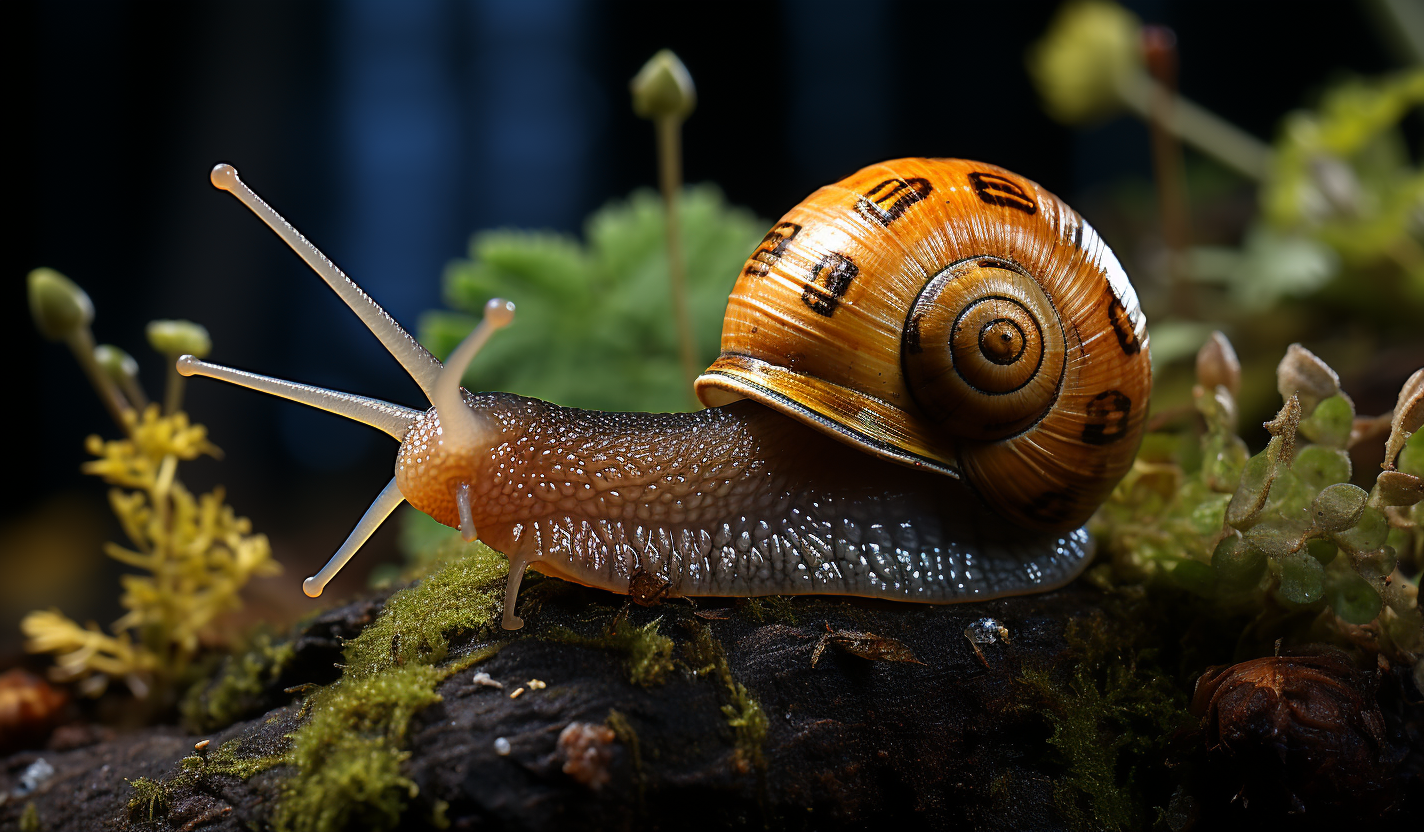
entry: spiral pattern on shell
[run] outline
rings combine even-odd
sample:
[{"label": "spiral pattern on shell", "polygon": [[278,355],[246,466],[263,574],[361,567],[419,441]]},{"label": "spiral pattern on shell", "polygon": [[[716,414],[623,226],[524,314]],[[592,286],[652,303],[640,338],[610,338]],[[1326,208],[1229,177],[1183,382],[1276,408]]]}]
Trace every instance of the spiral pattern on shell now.
[{"label": "spiral pattern on shell", "polygon": [[1151,381],[1145,320],[1133,289],[1111,249],[1075,211],[1038,185],[999,167],[965,160],[902,159],[871,166],[812,194],[777,223],[746,263],[729,300],[719,358],[697,382],[697,393],[708,406],[750,397],[882,457],[964,478],[993,510],[1014,521],[1049,530],[1072,529],[1087,518],[1131,465],[1143,430]]}]

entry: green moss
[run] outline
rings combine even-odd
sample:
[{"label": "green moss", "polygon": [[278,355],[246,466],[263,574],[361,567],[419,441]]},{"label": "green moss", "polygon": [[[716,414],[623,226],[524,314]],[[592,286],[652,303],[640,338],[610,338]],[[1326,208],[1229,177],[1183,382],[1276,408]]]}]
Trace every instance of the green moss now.
[{"label": "green moss", "polygon": [[19,820],[19,826],[20,832],[40,832],[42,826],[36,805],[32,802],[28,802],[23,810]]},{"label": "green moss", "polygon": [[296,768],[296,774],[283,785],[281,801],[271,822],[279,830],[334,832],[348,828],[391,829],[398,824],[407,799],[415,795],[414,785],[400,773],[400,764],[410,753],[401,749],[412,715],[440,699],[433,689],[449,672],[428,665],[414,664],[359,676],[349,674],[316,695],[310,720],[294,733],[287,761]]},{"label": "green moss", "polygon": [[630,683],[644,687],[651,687],[661,684],[673,667],[672,656],[674,641],[658,631],[662,618],[658,618],[641,627],[633,626],[624,620],[616,619],[606,627],[599,636],[592,637],[584,636],[562,627],[549,628],[542,636],[563,643],[602,649],[623,655]]},{"label": "green moss", "polygon": [[445,526],[412,506],[404,505],[397,512],[399,531],[397,546],[404,558],[404,565],[384,564],[374,568],[368,582],[374,588],[386,588],[420,579],[449,562],[479,556],[483,545],[480,541],[466,542],[458,530]]},{"label": "green moss", "polygon": [[168,785],[164,782],[145,778],[128,781],[131,787],[131,796],[126,806],[129,819],[136,822],[150,822],[166,816],[171,804]]},{"label": "green moss", "polygon": [[438,829],[447,829],[451,826],[448,816],[449,802],[444,800],[436,800],[426,820],[431,827]]},{"label": "green moss", "polygon": [[244,754],[243,741],[239,739],[233,739],[225,743],[215,751],[205,755],[197,754],[188,757],[180,762],[180,769],[193,772],[196,776],[217,775],[230,776],[245,780],[260,772],[287,763],[287,756],[283,754],[264,755],[260,754]]},{"label": "green moss", "polygon": [[756,622],[768,621],[795,626],[800,623],[790,598],[786,596],[774,595],[766,596],[750,597],[742,600],[746,611]]},{"label": "green moss", "polygon": [[[499,614],[506,560],[479,544],[468,558],[446,563],[418,584],[390,596],[380,616],[346,647],[343,678],[311,695],[302,705],[301,716],[307,721],[275,747],[249,747],[245,738],[230,740],[212,752],[198,752],[180,761],[177,774],[164,781],[136,779],[128,808],[131,820],[153,820],[166,814],[175,793],[196,788],[205,777],[219,775],[247,778],[277,766],[292,766],[293,774],[284,784],[270,823],[277,830],[322,832],[356,828],[378,830],[395,828],[416,787],[399,770],[409,753],[402,749],[412,716],[441,698],[434,689],[445,677],[492,657],[503,644],[490,644],[437,668],[448,656],[450,635],[462,631],[490,629]],[[213,687],[191,705],[194,721],[224,719],[278,675],[291,656],[291,647],[264,639],[229,664]],[[436,806],[430,819],[437,827],[444,810]]]},{"label": "green moss", "polygon": [[1167,738],[1177,729],[1190,724],[1184,695],[1155,665],[1154,651],[1133,649],[1128,633],[1141,633],[1139,627],[1113,626],[1102,613],[1070,622],[1066,636],[1072,653],[1071,670],[1065,677],[1059,669],[1027,668],[1021,680],[1031,693],[1034,705],[1025,706],[1040,710],[1052,726],[1049,741],[1067,770],[1055,788],[1055,803],[1066,821],[1078,829],[1141,829],[1149,816],[1139,783],[1141,769],[1161,762]]},{"label": "green moss", "polygon": [[727,724],[733,731],[738,767],[754,766],[759,772],[765,769],[765,759],[763,751],[767,737],[768,721],[762,708],[745,686],[737,682],[732,674],[723,648],[706,625],[690,623],[693,640],[684,646],[685,656],[697,675],[714,675],[722,682],[724,702],[721,708]]},{"label": "green moss", "polygon": [[391,595],[378,619],[346,646],[346,668],[341,680],[315,694],[309,702],[310,718],[293,735],[285,760],[296,772],[285,784],[272,824],[279,830],[322,832],[353,828],[379,830],[397,827],[408,799],[415,795],[415,785],[401,774],[400,765],[409,755],[403,748],[410,720],[416,713],[441,699],[434,689],[441,680],[496,653],[500,645],[492,645],[443,667],[434,666],[447,657],[452,632],[490,629],[499,615],[506,561],[497,553],[480,544],[471,558],[450,562],[414,586]]},{"label": "green moss", "polygon": [[227,658],[213,681],[195,685],[184,699],[182,710],[185,723],[195,733],[209,733],[228,726],[251,713],[258,704],[265,687],[276,681],[296,653],[291,642],[274,642],[270,633],[259,633],[245,652]]},{"label": "green moss", "polygon": [[[1090,523],[1112,563],[1109,584],[1149,586],[1155,591],[1187,590],[1197,597],[1193,614],[1221,620],[1243,618],[1239,646],[1306,639],[1352,645],[1357,639],[1347,626],[1378,625],[1391,660],[1409,661],[1424,643],[1424,621],[1410,577],[1424,571],[1424,534],[1418,530],[1424,507],[1384,509],[1391,499],[1407,499],[1389,480],[1369,491],[1349,482],[1356,476],[1346,449],[1355,420],[1353,405],[1342,392],[1322,399],[1300,394],[1303,378],[1333,379],[1333,372],[1315,356],[1295,344],[1277,368],[1277,391],[1285,401],[1274,419],[1264,425],[1271,437],[1265,449],[1238,465],[1214,468],[1225,448],[1244,456],[1246,446],[1236,434],[1236,394],[1201,377],[1193,391],[1197,419],[1181,425],[1179,434],[1148,434],[1134,465]],[[1243,397],[1265,382],[1264,376],[1239,391]],[[1312,612],[1331,612],[1317,628]],[[1183,452],[1194,444],[1203,450],[1199,458]]]},{"label": "green moss", "polygon": [[469,557],[451,562],[413,586],[391,595],[380,616],[345,648],[346,676],[371,674],[412,664],[434,665],[444,659],[449,648],[448,635],[453,632],[488,629],[502,613],[503,578],[507,573],[507,561],[503,556],[483,544],[477,544]]}]

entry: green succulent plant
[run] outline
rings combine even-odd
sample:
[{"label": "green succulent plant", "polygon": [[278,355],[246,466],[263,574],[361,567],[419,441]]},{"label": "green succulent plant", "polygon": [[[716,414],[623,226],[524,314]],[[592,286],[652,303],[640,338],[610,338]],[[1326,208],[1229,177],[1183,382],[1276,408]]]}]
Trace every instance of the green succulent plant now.
[{"label": "green succulent plant", "polygon": [[1122,580],[1164,581],[1202,596],[1221,614],[1328,613],[1321,621],[1338,639],[1356,640],[1364,630],[1380,648],[1413,665],[1424,651],[1424,624],[1417,600],[1424,543],[1424,431],[1424,370],[1415,373],[1404,386],[1390,421],[1384,468],[1369,491],[1352,483],[1351,445],[1368,439],[1384,421],[1358,418],[1334,371],[1303,347],[1293,344],[1277,369],[1277,386],[1285,404],[1266,428],[1272,436],[1266,447],[1253,456],[1236,432],[1236,403],[1241,371],[1228,341],[1217,332],[1198,356],[1195,407],[1205,428],[1199,436],[1150,433],[1135,465],[1094,520],[1094,528],[1112,558],[1114,573]]}]

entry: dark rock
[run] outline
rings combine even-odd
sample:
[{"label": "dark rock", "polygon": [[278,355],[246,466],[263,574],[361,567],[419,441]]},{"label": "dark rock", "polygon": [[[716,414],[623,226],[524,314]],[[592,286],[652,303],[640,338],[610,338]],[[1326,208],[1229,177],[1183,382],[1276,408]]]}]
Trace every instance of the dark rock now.
[{"label": "dark rock", "polygon": [[[942,608],[827,597],[666,603],[645,609],[613,595],[551,581],[530,586],[525,632],[465,635],[451,643],[450,660],[503,644],[495,655],[438,683],[441,701],[417,713],[408,729],[401,772],[417,789],[402,815],[401,828],[504,829],[857,829],[875,826],[1012,830],[1093,826],[1091,800],[1064,788],[1068,759],[1048,742],[1053,727],[1043,714],[1043,686],[1031,692],[1022,682],[1028,669],[1074,684],[1081,648],[1070,644],[1068,621],[1090,619],[1130,640],[1138,623],[1097,613],[1106,596],[1083,582],[1053,593]],[[15,754],[0,765],[0,794],[11,795],[24,769],[42,755],[56,772],[29,795],[9,797],[0,808],[0,827],[13,829],[30,802],[46,830],[239,830],[265,827],[292,768],[279,765],[243,779],[206,762],[227,741],[239,738],[241,758],[277,756],[306,717],[300,690],[266,713],[211,735],[203,755],[193,751],[197,738],[163,726],[68,750]],[[340,643],[380,608],[368,599],[313,620],[296,637],[298,658],[283,670],[283,685],[332,680]],[[1154,762],[1165,787],[1134,791],[1144,828],[1160,818],[1172,829],[1202,828],[1197,819],[1230,825],[1241,804],[1182,789]],[[877,660],[839,649],[825,649],[814,668],[811,656],[829,630],[894,639],[922,663]],[[663,675],[631,673],[634,657],[624,628],[637,628],[674,640],[670,666]],[[128,808],[138,777],[169,783],[151,822],[146,807]],[[986,615],[1004,628],[1009,641],[966,637]],[[478,672],[504,687],[474,681]],[[1154,749],[1150,735],[1132,743]],[[645,687],[631,678],[664,680]]]}]

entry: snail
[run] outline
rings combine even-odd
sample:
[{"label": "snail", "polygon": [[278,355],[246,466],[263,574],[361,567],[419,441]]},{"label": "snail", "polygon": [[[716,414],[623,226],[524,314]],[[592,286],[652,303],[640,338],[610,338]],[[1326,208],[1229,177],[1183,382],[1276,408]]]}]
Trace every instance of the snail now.
[{"label": "snail", "polygon": [[728,302],[719,357],[695,382],[703,411],[667,414],[586,412],[506,393],[470,393],[459,386],[463,372],[484,341],[514,316],[512,303],[490,300],[483,320],[443,365],[224,165],[214,168],[211,180],[257,213],[337,292],[419,384],[433,406],[425,411],[238,371],[183,356],[178,371],[217,378],[321,408],[384,430],[400,442],[394,475],[329,563],[302,585],[313,598],[402,500],[509,556],[503,627],[522,627],[514,607],[524,568],[627,594],[635,578],[654,577],[673,595],[843,594],[935,603],[970,601],[1054,589],[1076,577],[1093,555],[1084,522],[1131,465],[1142,433],[1151,381],[1145,321],[1133,288],[1111,250],[1077,213],[1034,183],[993,165],[954,159],[904,159],[874,165],[815,192],[776,223],[746,262]]}]

